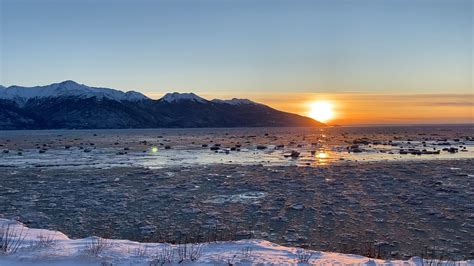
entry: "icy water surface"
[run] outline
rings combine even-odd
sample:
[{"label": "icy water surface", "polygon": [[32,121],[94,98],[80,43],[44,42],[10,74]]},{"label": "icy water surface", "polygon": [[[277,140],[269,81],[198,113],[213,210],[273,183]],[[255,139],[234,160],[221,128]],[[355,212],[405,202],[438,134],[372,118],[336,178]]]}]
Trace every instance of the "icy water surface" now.
[{"label": "icy water surface", "polygon": [[294,128],[179,129],[111,130],[0,131],[0,218],[16,219],[32,227],[60,230],[73,237],[108,234],[115,238],[157,242],[177,241],[183,236],[215,237],[222,240],[248,238],[258,238],[292,246],[304,246],[316,249],[365,255],[368,249],[380,250],[385,258],[408,258],[426,252],[426,248],[434,248],[441,254],[458,259],[474,259],[474,146],[474,131],[472,126],[422,126],[424,127]]},{"label": "icy water surface", "polygon": [[121,166],[141,166],[156,168],[183,165],[231,164],[279,166],[314,166],[345,161],[380,161],[436,159],[453,159],[474,158],[474,130],[472,126],[446,126],[392,127],[337,127],[321,129],[313,128],[243,128],[221,129],[161,129],[115,130],[56,130],[34,131],[0,131],[0,166],[31,167],[94,167],[103,168]]}]

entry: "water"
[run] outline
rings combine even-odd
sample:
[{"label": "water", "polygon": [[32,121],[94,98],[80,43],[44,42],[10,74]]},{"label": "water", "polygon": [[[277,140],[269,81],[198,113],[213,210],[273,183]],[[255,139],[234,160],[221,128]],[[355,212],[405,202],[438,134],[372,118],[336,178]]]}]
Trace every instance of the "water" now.
[{"label": "water", "polygon": [[[362,254],[368,240],[383,244],[384,251],[395,256],[416,255],[420,247],[439,247],[460,258],[468,258],[473,250],[472,241],[473,185],[474,168],[472,162],[474,147],[472,126],[425,126],[421,127],[281,128],[183,129],[0,131],[0,173],[0,215],[10,219],[17,219],[33,227],[60,230],[73,237],[82,237],[110,232],[113,238],[140,240],[173,241],[187,233],[210,229],[222,232],[251,232],[253,237],[288,245],[347,252],[347,247],[356,247],[350,252]],[[420,155],[400,154],[400,149],[439,150],[440,154]],[[299,158],[284,157],[292,151],[299,152]],[[217,152],[209,150],[214,144],[221,144]],[[442,150],[455,147],[460,151],[453,153]]]},{"label": "water", "polygon": [[[9,152],[0,154],[0,167],[91,167],[102,168],[134,166],[141,166],[152,168],[214,164],[271,165],[283,165],[314,166],[351,161],[382,161],[450,159],[474,158],[474,130],[472,126],[437,125],[433,126],[355,127],[337,127],[321,129],[313,128],[250,128],[206,129],[144,129],[122,130],[56,130],[34,131],[0,131],[0,149]],[[410,149],[431,151],[440,150],[440,154],[426,154],[420,155],[400,154],[401,149],[406,150]],[[349,152],[348,148],[361,139],[370,143],[357,145],[362,152]],[[286,157],[292,150],[301,153],[298,158]],[[452,153],[441,149],[455,147],[460,151]],[[220,144],[220,148],[217,152],[209,149],[216,144]],[[257,145],[264,145],[266,149],[257,149]],[[230,150],[239,145],[240,151]],[[42,148],[45,152],[39,153]]]}]

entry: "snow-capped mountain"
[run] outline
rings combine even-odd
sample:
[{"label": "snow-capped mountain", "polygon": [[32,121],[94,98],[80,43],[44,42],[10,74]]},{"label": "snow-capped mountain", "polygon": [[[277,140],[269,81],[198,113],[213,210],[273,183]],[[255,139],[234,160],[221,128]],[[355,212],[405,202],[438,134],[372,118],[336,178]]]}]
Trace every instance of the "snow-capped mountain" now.
[{"label": "snow-capped mountain", "polygon": [[182,93],[174,92],[172,93],[168,93],[166,94],[161,98],[159,100],[169,103],[180,102],[178,101],[188,100],[196,102],[204,103],[208,101],[207,100],[193,93]]},{"label": "snow-capped mountain", "polygon": [[323,125],[312,119],[298,115],[279,111],[265,105],[256,103],[246,99],[216,100],[209,101],[193,93],[169,93],[158,100],[151,99],[138,92],[124,92],[113,89],[92,87],[80,84],[73,81],[66,81],[45,86],[28,87],[12,86],[5,88],[0,86],[0,129],[52,129],[75,128],[141,128],[178,127],[271,127],[294,126],[317,127]]},{"label": "snow-capped mountain", "polygon": [[212,102],[219,103],[223,103],[233,105],[239,105],[248,104],[253,105],[257,105],[259,104],[248,99],[242,99],[234,98],[229,100],[213,99]]},{"label": "snow-capped mountain", "polygon": [[96,97],[101,99],[105,98],[118,101],[136,101],[150,99],[139,92],[132,91],[124,92],[115,89],[91,87],[68,80],[62,82],[44,86],[26,87],[16,86],[4,87],[0,87],[0,99],[6,99],[15,101],[22,104],[31,99],[63,97],[70,97],[87,98]]}]

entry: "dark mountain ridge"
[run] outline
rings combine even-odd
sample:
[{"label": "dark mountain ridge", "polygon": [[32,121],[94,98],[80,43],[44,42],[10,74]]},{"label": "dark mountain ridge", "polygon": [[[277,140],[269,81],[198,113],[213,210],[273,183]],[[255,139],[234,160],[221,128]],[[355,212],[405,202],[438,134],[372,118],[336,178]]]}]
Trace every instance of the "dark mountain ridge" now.
[{"label": "dark mountain ridge", "polygon": [[29,88],[16,86],[0,87],[0,129],[90,129],[135,128],[228,127],[282,127],[286,126],[319,127],[325,125],[310,118],[294,114],[279,111],[265,105],[253,102],[247,99],[215,100],[209,101],[192,93],[170,93],[157,100],[151,99],[138,92],[123,92],[111,89],[90,87],[70,81]]}]

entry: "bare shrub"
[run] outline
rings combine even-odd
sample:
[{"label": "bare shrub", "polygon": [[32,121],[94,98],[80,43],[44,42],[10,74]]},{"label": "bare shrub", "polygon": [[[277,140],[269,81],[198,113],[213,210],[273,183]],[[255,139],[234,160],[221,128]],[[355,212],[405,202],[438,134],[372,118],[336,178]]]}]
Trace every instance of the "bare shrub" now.
[{"label": "bare shrub", "polygon": [[170,264],[173,262],[174,254],[174,250],[172,246],[168,246],[168,245],[164,247],[163,247],[157,255],[153,256],[153,257],[149,264],[151,266],[157,266],[161,265]]},{"label": "bare shrub", "polygon": [[246,259],[250,259],[252,257],[253,249],[251,246],[247,246],[243,248],[242,247],[241,253],[243,258]]},{"label": "bare shrub", "polygon": [[39,235],[37,240],[33,243],[32,247],[35,248],[47,248],[52,247],[56,245],[56,241],[53,237],[49,236]]},{"label": "bare shrub", "polygon": [[144,245],[139,245],[138,247],[133,250],[133,255],[136,256],[141,257],[145,257],[147,254],[147,248],[145,247],[142,246]]},{"label": "bare shrub", "polygon": [[20,246],[26,235],[24,234],[23,229],[17,230],[19,229],[12,229],[9,223],[7,226],[2,226],[0,229],[0,253],[7,254],[15,253],[18,249]]},{"label": "bare shrub", "polygon": [[310,260],[313,254],[309,251],[304,249],[297,249],[296,254],[297,259],[298,263],[309,263]]},{"label": "bare shrub", "polygon": [[203,244],[199,243],[189,243],[187,244],[179,244],[177,248],[178,258],[178,263],[188,262],[189,261],[193,262],[198,260],[202,254],[202,252]]},{"label": "bare shrub", "polygon": [[421,260],[421,264],[424,266],[454,266],[457,264],[455,260],[449,256],[446,252],[439,248],[435,247],[426,247],[424,251],[420,254]]},{"label": "bare shrub", "polygon": [[383,244],[378,243],[370,237],[366,236],[365,239],[363,236],[359,241],[359,248],[358,248],[356,253],[360,254],[369,258],[378,259],[386,259],[390,256],[387,250],[383,248]]},{"label": "bare shrub", "polygon": [[235,264],[235,260],[237,257],[237,255],[233,255],[232,257],[227,259],[226,261],[228,266],[234,266]]},{"label": "bare shrub", "polygon": [[86,246],[85,252],[90,255],[93,256],[99,256],[107,249],[111,247],[111,244],[109,240],[105,238],[98,237],[94,237]]}]

